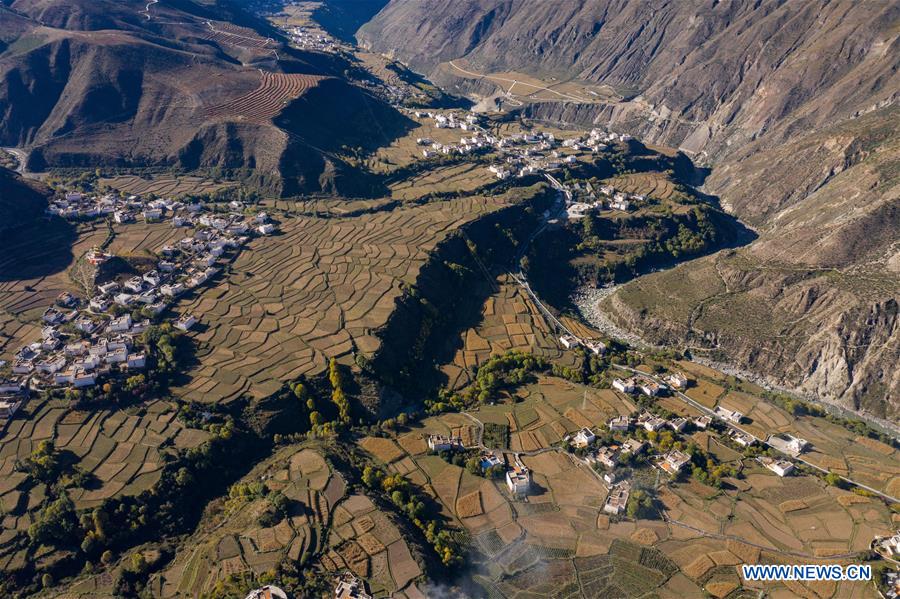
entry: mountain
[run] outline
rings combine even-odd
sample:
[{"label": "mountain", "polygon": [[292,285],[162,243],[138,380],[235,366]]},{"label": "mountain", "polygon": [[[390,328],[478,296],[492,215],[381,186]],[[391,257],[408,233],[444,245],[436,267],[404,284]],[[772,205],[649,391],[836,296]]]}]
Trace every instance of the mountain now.
[{"label": "mountain", "polygon": [[583,126],[600,125],[636,135],[644,141],[677,147],[711,170],[701,189],[720,198],[722,205],[759,232],[759,238],[748,247],[711,256],[632,282],[603,304],[610,318],[655,342],[689,346],[798,391],[875,415],[896,420],[900,411],[900,381],[893,367],[900,355],[896,298],[900,295],[900,221],[898,211],[900,60],[900,5],[891,1],[762,0],[756,1],[572,0],[562,3],[515,0],[430,1],[393,0],[356,33],[362,44],[404,61],[445,86],[453,86],[477,98],[498,93],[500,83],[464,76],[449,62],[463,60],[467,70],[515,79],[518,72],[545,80],[609,86],[616,97],[591,102],[536,100],[519,109],[527,116]]},{"label": "mountain", "polygon": [[[132,168],[167,166],[189,169],[221,169],[235,171],[269,189],[285,194],[333,190],[350,183],[349,192],[363,192],[350,174],[355,172],[317,132],[325,128],[363,146],[383,141],[404,128],[404,118],[373,97],[346,82],[341,75],[345,65],[335,59],[291,50],[275,39],[276,32],[227,4],[179,0],[156,4],[130,0],[16,0],[0,9],[0,145],[24,147],[30,151],[29,168],[117,166]],[[376,114],[381,127],[374,127],[374,119],[352,116]]]}]

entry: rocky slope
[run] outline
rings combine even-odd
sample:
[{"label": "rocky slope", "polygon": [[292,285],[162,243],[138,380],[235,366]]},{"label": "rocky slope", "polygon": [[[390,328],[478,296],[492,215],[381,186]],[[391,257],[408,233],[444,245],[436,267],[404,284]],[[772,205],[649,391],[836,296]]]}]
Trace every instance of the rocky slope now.
[{"label": "rocky slope", "polygon": [[632,282],[604,303],[604,311],[617,323],[638,331],[651,341],[691,345],[697,353],[737,363],[778,383],[817,397],[894,421],[900,417],[900,376],[894,366],[900,358],[900,237],[900,108],[891,108],[801,137],[794,142],[739,163],[713,170],[713,183],[726,187],[733,207],[759,226],[760,238],[750,246],[697,261]]},{"label": "rocky slope", "polygon": [[[353,170],[337,156],[336,148],[322,145],[308,134],[329,127],[337,140],[345,130],[351,137],[378,140],[402,129],[405,121],[388,107],[342,80],[342,65],[331,59],[292,51],[267,38],[272,33],[245,15],[216,4],[201,5],[187,0],[154,4],[146,13],[146,2],[99,0],[17,0],[0,10],[0,145],[27,147],[30,151],[30,168],[116,166],[125,167],[170,166],[191,169],[231,169],[272,190],[286,194],[332,190]],[[332,108],[341,103],[350,111],[376,113],[381,126],[352,124]],[[284,119],[281,113],[292,110],[294,118]],[[297,118],[299,104],[307,118]]]},{"label": "rocky slope", "polygon": [[559,3],[530,0],[415,1],[393,0],[357,33],[363,43],[404,60],[438,79],[447,72],[436,67],[449,60],[463,58],[478,72],[520,71],[544,77],[573,78],[610,85],[635,99],[611,105],[592,105],[580,115],[583,121],[592,117],[629,129],[649,141],[679,145],[716,163],[745,143],[764,135],[775,141],[789,138],[793,132],[819,126],[879,104],[896,101],[900,90],[900,44],[897,26],[900,6],[889,1],[763,0],[753,3],[736,0],[721,1],[575,0]]},{"label": "rocky slope", "polygon": [[622,99],[603,103],[537,102],[522,108],[530,117],[583,125],[599,124],[655,142],[679,147],[699,162],[713,167],[703,190],[718,195],[724,206],[760,232],[759,239],[746,248],[701,259],[633,282],[603,304],[610,317],[653,341],[691,346],[813,396],[896,420],[900,406],[900,383],[893,369],[900,356],[897,315],[900,292],[900,219],[898,213],[900,58],[900,5],[890,1],[812,0],[708,1],[582,0],[554,3],[529,0],[413,1],[393,0],[356,34],[364,44],[403,60],[445,84],[458,85],[479,97],[497,92],[495,83],[455,77],[447,61],[463,58],[470,69],[483,73],[517,71],[545,78],[569,78],[610,85]]}]

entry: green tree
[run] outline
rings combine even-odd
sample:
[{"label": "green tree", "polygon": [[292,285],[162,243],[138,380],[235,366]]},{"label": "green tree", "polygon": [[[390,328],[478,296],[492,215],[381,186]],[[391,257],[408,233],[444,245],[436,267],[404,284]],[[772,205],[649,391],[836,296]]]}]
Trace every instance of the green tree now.
[{"label": "green tree", "polygon": [[42,544],[62,544],[72,542],[74,533],[79,529],[74,504],[64,492],[55,500],[48,503],[39,513],[34,523],[29,527],[28,534],[32,542],[37,545]]}]

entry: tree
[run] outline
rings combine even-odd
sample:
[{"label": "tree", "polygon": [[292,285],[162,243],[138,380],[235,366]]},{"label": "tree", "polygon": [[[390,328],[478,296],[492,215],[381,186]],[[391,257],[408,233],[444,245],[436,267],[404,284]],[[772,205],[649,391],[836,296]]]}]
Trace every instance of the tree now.
[{"label": "tree", "polygon": [[637,489],[632,491],[629,497],[626,508],[626,514],[632,519],[648,518],[653,514],[653,501],[647,492]]},{"label": "tree", "polygon": [[302,402],[307,402],[308,398],[308,391],[303,383],[296,383],[293,388],[293,392],[296,398]]},{"label": "tree", "polygon": [[830,472],[824,476],[824,480],[828,485],[843,489],[847,488],[847,483],[838,475],[834,473]]},{"label": "tree", "polygon": [[137,574],[143,574],[146,570],[148,565],[144,556],[142,553],[136,553],[131,556],[130,567],[131,571]]},{"label": "tree", "polygon": [[47,484],[51,484],[56,481],[61,473],[61,463],[60,456],[54,444],[51,440],[44,440],[39,443],[37,447],[22,463],[22,469],[36,479]]},{"label": "tree", "polygon": [[465,464],[465,468],[470,474],[478,476],[482,476],[483,474],[481,465],[478,457],[472,457],[467,460]]},{"label": "tree", "polygon": [[79,529],[74,504],[64,492],[59,498],[47,504],[38,515],[35,521],[28,529],[28,534],[31,540],[35,545],[46,544],[64,544],[73,541],[73,534]]},{"label": "tree", "polygon": [[503,477],[506,471],[504,466],[500,464],[494,464],[488,468],[485,474],[487,478],[495,479],[499,479]]}]

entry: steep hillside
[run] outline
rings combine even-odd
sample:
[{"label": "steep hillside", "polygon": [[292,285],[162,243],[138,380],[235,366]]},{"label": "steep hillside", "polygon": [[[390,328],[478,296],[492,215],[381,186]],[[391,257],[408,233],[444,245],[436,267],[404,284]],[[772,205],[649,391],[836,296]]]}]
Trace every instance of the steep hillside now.
[{"label": "steep hillside", "polygon": [[[390,137],[404,128],[404,118],[341,78],[341,64],[290,50],[271,38],[232,21],[254,25],[253,20],[218,5],[202,6],[186,0],[147,7],[145,2],[17,0],[8,8],[0,6],[0,38],[8,45],[0,56],[0,144],[31,149],[29,168],[116,166],[124,167],[171,166],[193,169],[232,169],[275,192],[292,193],[333,189],[339,183],[334,174],[353,170],[331,149],[325,149],[306,136],[310,125],[302,118],[278,119],[285,110],[300,102],[319,128],[328,128],[338,140],[343,133],[366,139]],[[381,118],[378,128],[370,119],[348,128],[344,118],[331,107],[344,104],[350,108],[373,105]]]},{"label": "steep hillside", "polygon": [[[715,163],[749,141],[766,134],[772,139],[786,139],[792,131],[818,126],[878,104],[896,101],[900,87],[899,5],[885,1],[866,2],[813,0],[744,2],[740,0],[674,2],[611,0],[575,0],[559,3],[524,0],[493,0],[413,2],[394,0],[357,33],[362,42],[378,50],[393,54],[438,79],[450,77],[453,71],[436,68],[442,63],[463,57],[479,72],[519,71],[542,77],[570,78],[607,84],[634,100],[591,107],[582,113],[581,120],[597,118],[640,134],[645,140],[678,145]],[[771,131],[788,122],[778,133]]]},{"label": "steep hillside", "polygon": [[637,330],[651,342],[691,345],[697,355],[733,362],[764,375],[772,381],[845,406],[895,420],[900,416],[900,378],[895,367],[900,355],[900,239],[900,108],[891,108],[808,135],[775,151],[759,154],[737,165],[713,169],[713,184],[729,187],[734,208],[760,226],[761,237],[749,247],[699,260],[630,283],[604,303],[605,312],[620,325]]},{"label": "steep hillside", "polygon": [[[521,0],[436,0],[427,3],[393,0],[357,33],[363,44],[408,62],[437,81],[478,97],[507,92],[511,81],[537,76],[549,86],[562,81],[608,85],[619,96],[585,103],[543,96],[518,109],[541,120],[587,125],[598,124],[654,142],[678,147],[712,169],[703,190],[719,196],[723,206],[759,231],[761,237],[747,248],[706,258],[631,283],[604,304],[612,319],[653,341],[692,346],[802,392],[895,419],[900,407],[900,383],[892,368],[898,359],[897,299],[900,295],[897,124],[900,119],[900,5],[891,1],[801,0],[720,1],[578,0],[556,3]],[[476,74],[500,73],[499,79],[462,77],[457,61]]]}]

